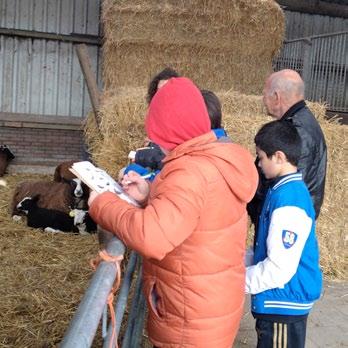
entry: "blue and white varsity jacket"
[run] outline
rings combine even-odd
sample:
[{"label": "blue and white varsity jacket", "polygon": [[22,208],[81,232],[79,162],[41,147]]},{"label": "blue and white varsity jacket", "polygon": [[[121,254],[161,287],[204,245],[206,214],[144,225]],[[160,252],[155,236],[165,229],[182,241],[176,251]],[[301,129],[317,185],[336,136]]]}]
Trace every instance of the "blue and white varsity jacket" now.
[{"label": "blue and white varsity jacket", "polygon": [[319,254],[318,245],[315,233],[315,213],[311,197],[300,173],[295,173],[280,177],[268,191],[260,217],[258,230],[255,242],[254,259],[253,266],[247,267],[246,278],[246,292],[252,294],[251,304],[253,312],[257,314],[300,315],[308,314],[314,303],[320,296],[322,287],[322,275],[319,265]]}]

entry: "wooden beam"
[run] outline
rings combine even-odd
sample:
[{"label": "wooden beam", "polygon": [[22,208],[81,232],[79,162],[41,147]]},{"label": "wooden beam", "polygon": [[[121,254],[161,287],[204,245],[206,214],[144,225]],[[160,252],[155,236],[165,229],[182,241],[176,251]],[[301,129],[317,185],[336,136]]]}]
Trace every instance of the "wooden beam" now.
[{"label": "wooden beam", "polygon": [[100,132],[99,106],[100,100],[100,94],[98,89],[96,80],[92,70],[88,53],[87,48],[85,44],[77,44],[76,49],[79,61],[87,86],[91,102],[98,131]]},{"label": "wooden beam", "polygon": [[16,29],[4,28],[0,28],[0,35],[21,37],[35,39],[42,39],[60,41],[64,42],[79,43],[83,43],[91,45],[96,45],[101,46],[101,40],[98,36],[82,34],[75,34],[73,33],[69,35],[36,31]]},{"label": "wooden beam", "polygon": [[338,3],[324,1],[318,0],[276,0],[278,4],[282,6],[284,10],[294,11],[312,14],[324,15],[334,17],[348,18],[348,6]]}]

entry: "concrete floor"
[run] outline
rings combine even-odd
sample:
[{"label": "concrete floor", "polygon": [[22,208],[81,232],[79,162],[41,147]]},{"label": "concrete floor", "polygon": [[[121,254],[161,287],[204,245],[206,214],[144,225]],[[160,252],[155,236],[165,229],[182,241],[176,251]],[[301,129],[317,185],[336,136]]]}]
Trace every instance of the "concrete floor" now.
[{"label": "concrete floor", "polygon": [[[322,297],[315,305],[308,319],[307,333],[306,348],[331,348],[348,347],[348,282],[326,282],[324,288]],[[250,302],[249,297],[245,307],[245,313],[243,317],[238,335],[233,348],[256,348],[256,333],[254,328],[255,322],[250,312],[249,307]]]}]

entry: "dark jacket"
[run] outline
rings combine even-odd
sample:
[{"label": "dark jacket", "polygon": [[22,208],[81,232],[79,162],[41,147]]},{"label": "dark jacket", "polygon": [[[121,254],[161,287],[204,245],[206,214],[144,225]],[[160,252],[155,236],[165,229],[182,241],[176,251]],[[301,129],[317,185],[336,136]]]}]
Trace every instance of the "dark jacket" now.
[{"label": "dark jacket", "polygon": [[[324,196],[325,180],[326,176],[327,154],[327,150],[324,136],[319,124],[312,113],[308,108],[303,100],[293,105],[282,117],[281,120],[290,122],[296,127],[302,142],[302,146],[301,157],[298,164],[298,170],[302,172],[304,181],[308,188],[312,198],[315,210],[316,220],[319,215]],[[260,177],[259,186],[253,199],[248,206],[248,212],[257,230],[257,220],[260,215],[267,190],[272,181],[266,179],[259,170]]]}]

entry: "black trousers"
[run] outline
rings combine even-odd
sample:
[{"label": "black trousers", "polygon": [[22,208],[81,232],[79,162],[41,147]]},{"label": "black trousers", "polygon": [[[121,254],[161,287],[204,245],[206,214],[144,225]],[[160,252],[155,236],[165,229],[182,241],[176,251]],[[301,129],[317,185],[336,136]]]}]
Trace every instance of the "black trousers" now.
[{"label": "black trousers", "polygon": [[304,348],[305,346],[306,331],[307,321],[307,315],[306,317],[296,322],[284,323],[260,319],[257,317],[255,329],[256,327],[258,341],[257,344],[257,348]]}]

